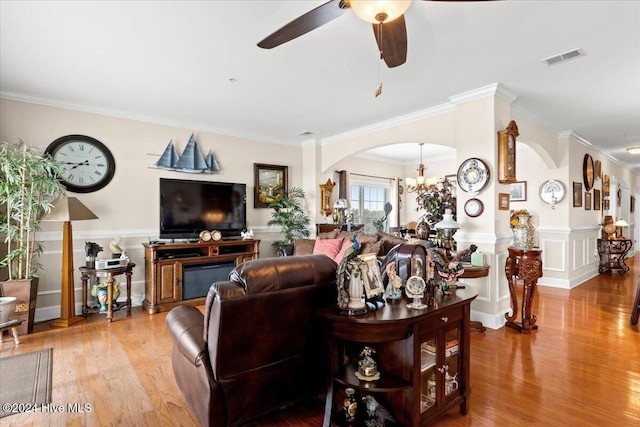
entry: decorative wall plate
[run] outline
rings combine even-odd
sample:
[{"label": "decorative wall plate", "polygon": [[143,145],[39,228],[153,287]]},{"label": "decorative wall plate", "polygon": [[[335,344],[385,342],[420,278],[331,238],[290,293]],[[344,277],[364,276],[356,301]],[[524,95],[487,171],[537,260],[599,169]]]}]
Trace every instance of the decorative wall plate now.
[{"label": "decorative wall plate", "polygon": [[563,200],[566,194],[566,189],[563,183],[554,179],[545,181],[540,187],[539,192],[540,199],[544,202],[548,204],[553,205]]},{"label": "decorative wall plate", "polygon": [[477,194],[485,188],[489,181],[490,172],[486,163],[480,159],[476,158],[469,158],[462,163],[459,168],[457,174],[457,178],[458,184],[463,191],[472,194]]},{"label": "decorative wall plate", "polygon": [[595,168],[593,158],[589,154],[585,154],[583,162],[583,178],[585,189],[585,191],[589,191],[593,188],[595,176]]},{"label": "decorative wall plate", "polygon": [[480,199],[474,198],[467,200],[464,206],[464,210],[468,217],[477,217],[483,213],[484,207],[483,203]]}]

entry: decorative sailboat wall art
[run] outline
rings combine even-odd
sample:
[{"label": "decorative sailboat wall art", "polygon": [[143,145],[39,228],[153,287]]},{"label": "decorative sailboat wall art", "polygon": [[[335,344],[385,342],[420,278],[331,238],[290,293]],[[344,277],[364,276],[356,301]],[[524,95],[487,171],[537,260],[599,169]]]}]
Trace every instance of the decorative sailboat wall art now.
[{"label": "decorative sailboat wall art", "polygon": [[211,150],[210,149],[205,159],[202,155],[193,134],[190,137],[186,147],[181,155],[178,155],[171,139],[159,160],[155,164],[155,168],[187,173],[204,173],[211,174],[219,171],[220,167]]}]

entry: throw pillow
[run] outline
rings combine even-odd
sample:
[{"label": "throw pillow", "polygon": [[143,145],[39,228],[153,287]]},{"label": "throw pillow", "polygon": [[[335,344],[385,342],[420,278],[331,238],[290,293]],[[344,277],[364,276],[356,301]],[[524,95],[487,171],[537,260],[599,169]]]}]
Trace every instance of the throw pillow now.
[{"label": "throw pillow", "polygon": [[317,238],[313,250],[313,254],[324,254],[335,260],[335,258],[339,252],[342,245],[343,239],[325,239]]},{"label": "throw pillow", "polygon": [[296,239],[294,242],[294,255],[306,255],[313,254],[313,250],[315,245],[315,239]]},{"label": "throw pillow", "polygon": [[363,254],[375,254],[377,257],[380,253],[380,250],[382,245],[382,241],[377,241],[375,242],[364,242],[362,245],[360,253]]},{"label": "throw pillow", "polygon": [[344,238],[342,244],[341,248],[339,252],[334,259],[339,265],[341,261],[342,261],[348,249],[353,246],[353,242],[348,238]]},{"label": "throw pillow", "polygon": [[356,235],[356,239],[361,245],[365,243],[373,243],[378,241],[379,239],[377,235],[375,234],[370,234],[362,232],[358,232]]},{"label": "throw pillow", "polygon": [[336,229],[328,232],[322,232],[317,234],[317,238],[318,237],[322,239],[333,239],[337,238],[339,231],[340,230]]},{"label": "throw pillow", "polygon": [[388,253],[392,248],[398,244],[402,243],[406,243],[406,240],[400,237],[390,234],[379,231],[376,233],[382,243],[382,249],[384,254]]}]

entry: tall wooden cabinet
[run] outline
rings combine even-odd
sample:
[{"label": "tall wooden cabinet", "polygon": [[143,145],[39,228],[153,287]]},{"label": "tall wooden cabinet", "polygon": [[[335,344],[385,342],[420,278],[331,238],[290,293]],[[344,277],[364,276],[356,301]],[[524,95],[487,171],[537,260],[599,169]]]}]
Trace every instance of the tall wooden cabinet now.
[{"label": "tall wooden cabinet", "polygon": [[[470,391],[469,378],[470,343],[470,304],[477,295],[477,291],[470,288],[456,290],[452,295],[438,295],[436,306],[418,310],[408,308],[406,302],[389,302],[381,309],[359,316],[345,316],[332,309],[322,312],[328,332],[331,360],[331,374],[326,399],[324,426],[347,425],[340,401],[345,388],[354,388],[361,397],[370,394],[387,408],[401,425],[412,426],[427,426],[455,405],[459,405],[460,414],[467,414],[467,399]],[[365,345],[374,348],[381,379],[370,381],[362,381],[356,377],[359,354]],[[359,411],[359,425],[363,425],[364,411]]]},{"label": "tall wooden cabinet", "polygon": [[143,244],[145,253],[145,298],[142,304],[143,308],[150,314],[166,311],[177,305],[183,304],[200,305],[204,303],[207,290],[214,281],[221,280],[227,280],[228,274],[234,267],[245,261],[258,258],[259,252],[259,240],[227,240],[223,241],[195,243]]}]

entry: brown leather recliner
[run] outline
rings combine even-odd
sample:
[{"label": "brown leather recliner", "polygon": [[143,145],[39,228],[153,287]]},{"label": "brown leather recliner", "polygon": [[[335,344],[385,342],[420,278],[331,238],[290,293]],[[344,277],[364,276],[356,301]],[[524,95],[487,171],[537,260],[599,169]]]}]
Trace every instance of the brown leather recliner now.
[{"label": "brown leather recliner", "polygon": [[166,323],[174,342],[172,361],[176,380],[193,412],[203,426],[237,426],[251,419],[325,390],[326,382],[326,341],[323,337],[322,324],[316,313],[318,309],[336,305],[336,263],[325,255],[302,256],[259,259],[243,263],[232,272],[228,282],[218,282],[212,285],[207,296],[204,316],[197,308],[190,306],[177,306],[167,315]]}]

